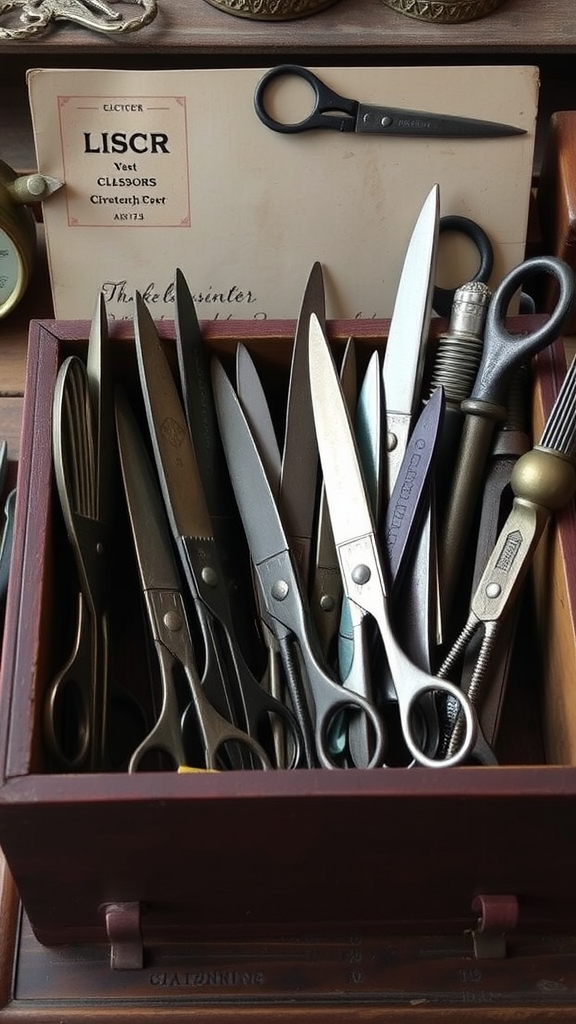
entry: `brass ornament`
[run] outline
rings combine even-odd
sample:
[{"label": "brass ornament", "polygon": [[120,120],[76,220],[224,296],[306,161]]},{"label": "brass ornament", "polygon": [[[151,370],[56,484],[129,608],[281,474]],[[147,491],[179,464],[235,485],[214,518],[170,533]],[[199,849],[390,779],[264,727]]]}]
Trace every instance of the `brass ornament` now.
[{"label": "brass ornament", "polygon": [[230,14],[257,20],[289,20],[311,15],[334,4],[338,0],[206,0],[213,6]]},{"label": "brass ornament", "polygon": [[453,23],[469,21],[488,15],[502,4],[505,0],[381,0],[389,7],[400,13],[420,20],[441,23]]}]

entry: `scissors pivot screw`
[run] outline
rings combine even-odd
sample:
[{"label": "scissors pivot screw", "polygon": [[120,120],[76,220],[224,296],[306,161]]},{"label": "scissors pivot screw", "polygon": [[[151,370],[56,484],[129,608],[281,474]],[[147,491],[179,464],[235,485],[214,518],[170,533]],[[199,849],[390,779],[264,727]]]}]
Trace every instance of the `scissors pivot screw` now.
[{"label": "scissors pivot screw", "polygon": [[181,615],[176,610],[171,610],[166,613],[163,618],[164,624],[169,631],[174,633],[180,631],[183,625],[183,620]]},{"label": "scissors pivot screw", "polygon": [[278,580],[272,585],[271,592],[273,598],[278,601],[282,601],[287,598],[290,589],[288,583],[284,580]]},{"label": "scissors pivot screw", "polygon": [[320,606],[323,611],[328,612],[334,611],[335,603],[334,598],[330,595],[323,595],[320,600]]},{"label": "scissors pivot screw", "polygon": [[358,585],[366,584],[370,580],[371,574],[370,567],[364,564],[360,564],[353,569],[351,575],[354,582]]},{"label": "scissors pivot screw", "polygon": [[206,567],[202,570],[201,574],[203,582],[207,585],[211,587],[216,587],[218,584],[218,577],[216,571],[211,567]]},{"label": "scissors pivot screw", "polygon": [[495,598],[499,597],[501,592],[501,588],[499,584],[495,583],[490,583],[486,589],[486,593],[487,597],[491,598]]},{"label": "scissors pivot screw", "polygon": [[398,444],[398,439],[397,435],[392,432],[387,432],[387,451],[390,452],[396,448]]}]

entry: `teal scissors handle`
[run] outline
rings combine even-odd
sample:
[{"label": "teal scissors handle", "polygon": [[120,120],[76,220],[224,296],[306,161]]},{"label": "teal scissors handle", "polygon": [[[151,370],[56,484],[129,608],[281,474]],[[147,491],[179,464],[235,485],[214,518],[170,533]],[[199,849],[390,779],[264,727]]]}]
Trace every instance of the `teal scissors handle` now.
[{"label": "teal scissors handle", "polygon": [[330,739],[335,722],[341,713],[360,716],[365,720],[370,738],[370,752],[368,762],[359,767],[377,767],[383,764],[386,739],[385,727],[377,708],[360,693],[345,689],[324,670],[319,652],[316,648],[312,626],[307,613],[307,605],[301,592],[298,577],[292,564],[290,553],[286,550],[266,559],[255,567],[265,606],[266,622],[280,641],[290,635],[295,643],[304,671],[304,683],[309,702],[316,755],[320,766],[327,768],[339,767],[340,761],[332,752]]}]

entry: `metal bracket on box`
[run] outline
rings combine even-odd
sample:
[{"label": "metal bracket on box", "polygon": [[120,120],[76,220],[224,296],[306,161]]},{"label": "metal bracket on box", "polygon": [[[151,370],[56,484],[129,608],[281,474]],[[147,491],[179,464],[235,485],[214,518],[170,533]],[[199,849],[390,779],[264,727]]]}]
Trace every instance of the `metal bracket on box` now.
[{"label": "metal bracket on box", "polygon": [[505,958],[507,950],[506,935],[517,927],[519,910],[517,897],[513,895],[479,895],[472,901],[472,909],[480,914],[476,928],[471,931],[474,947],[474,952],[477,959],[496,958]]},{"label": "metal bracket on box", "polygon": [[114,970],[142,970],[144,960],[144,948],[141,930],[141,904],[137,902],[119,902],[104,905],[101,909],[105,916],[107,933],[111,949],[110,967]]}]

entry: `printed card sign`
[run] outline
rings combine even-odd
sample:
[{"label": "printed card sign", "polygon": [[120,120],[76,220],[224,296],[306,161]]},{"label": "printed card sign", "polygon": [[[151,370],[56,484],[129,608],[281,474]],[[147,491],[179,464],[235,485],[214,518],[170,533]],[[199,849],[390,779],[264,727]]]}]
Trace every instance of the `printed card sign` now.
[{"label": "printed card sign", "polygon": [[[493,284],[524,258],[538,96],[538,69],[531,67],[314,68],[335,91],[363,102],[503,122],[524,129],[524,134],[492,139],[393,137],[322,130],[290,134],[276,133],[260,121],[254,109],[254,92],[266,69],[142,71],[36,69],[27,73],[38,169],[65,182],[43,207],[55,316],[60,319],[89,319],[98,289],[103,289],[110,317],[130,317],[134,290],[142,292],[156,319],[173,317],[173,277],[177,266],[186,274],[201,319],[296,318],[310,266],[318,259],[324,267],[329,317],[389,317],[409,237],[424,199],[436,182],[440,184],[441,213],[467,216],[481,224],[494,246]],[[476,256],[466,244],[441,242],[436,282],[454,286],[470,278],[477,268]],[[302,106],[301,82],[282,96],[283,117]]]},{"label": "printed card sign", "polygon": [[123,227],[190,228],[190,192],[186,106],[186,96],[117,97],[64,95],[58,97],[59,123],[65,181],[79,173],[86,187],[76,190],[66,189],[67,220],[70,227]]}]

